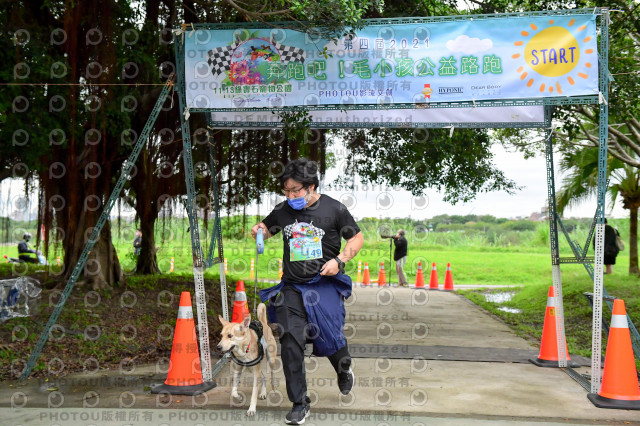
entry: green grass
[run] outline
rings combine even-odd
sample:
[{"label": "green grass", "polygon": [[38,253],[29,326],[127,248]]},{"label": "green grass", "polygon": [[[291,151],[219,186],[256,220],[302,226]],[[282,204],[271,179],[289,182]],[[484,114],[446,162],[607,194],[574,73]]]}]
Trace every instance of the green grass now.
[{"label": "green grass", "polygon": [[[409,242],[408,260],[404,268],[410,282],[414,282],[417,272],[418,262],[421,262],[425,279],[428,280],[432,263],[435,262],[440,280],[443,280],[447,264],[451,264],[454,282],[460,284],[512,285],[546,284],[550,282],[551,270],[549,249],[545,247],[464,246],[458,247],[431,245],[424,242]],[[224,255],[227,261],[229,278],[249,280],[251,260],[256,258],[254,240],[246,239],[224,241]],[[387,278],[391,274],[396,282],[395,263],[390,263],[388,244],[365,240],[365,245],[357,257],[346,264],[346,272],[355,279],[359,260],[363,267],[367,261],[372,276],[377,278],[379,263],[384,262]],[[174,273],[189,274],[192,270],[191,246],[183,244],[163,246],[158,252],[158,262],[162,272],[168,272],[171,257],[174,257]],[[282,241],[279,235],[265,242],[265,252],[257,259],[257,271],[259,279],[278,280],[278,260],[282,258]],[[617,270],[622,272],[628,264],[628,255],[619,255]],[[133,259],[121,257],[124,270],[132,272],[134,268]],[[205,271],[205,277],[219,277],[218,265]],[[575,271],[579,274],[585,274],[584,269],[576,265],[563,266],[563,270]],[[128,249],[123,245],[116,245],[119,254]],[[565,256],[570,254],[565,250]]]},{"label": "green grass", "polygon": [[[389,220],[363,219],[360,224],[365,237],[365,245],[357,257],[346,265],[346,270],[355,280],[359,261],[369,264],[371,277],[377,277],[379,264],[384,261],[387,277],[397,282],[394,263],[389,261],[389,240],[381,239],[379,235],[402,226],[406,229],[409,243],[409,253],[405,271],[410,282],[415,282],[418,262],[422,263],[424,277],[428,281],[432,263],[436,262],[439,278],[442,283],[447,263],[451,264],[455,284],[507,285],[548,285],[552,279],[548,243],[548,226],[547,222],[509,221],[500,225],[471,222],[466,224],[438,225],[444,232],[424,232],[424,227],[404,219]],[[190,235],[187,231],[189,225],[187,219],[173,219],[165,221],[159,220],[156,224],[156,239],[158,264],[165,277],[169,277],[171,258],[175,258],[173,275],[192,274],[192,259]],[[249,281],[251,259],[255,257],[255,241],[247,235],[256,218],[247,217],[244,224],[239,216],[223,218],[223,237],[224,256],[228,261],[228,279]],[[115,247],[126,277],[134,277],[136,259],[132,246],[135,224],[112,222],[112,234]],[[257,272],[260,279],[278,280],[278,260],[282,258],[282,238],[278,235],[265,242],[265,253],[258,258]],[[589,229],[588,223],[576,222],[570,237],[583,243]],[[50,272],[54,275],[61,270],[56,265],[56,257],[62,255],[59,247],[51,246],[49,254]],[[211,220],[207,230],[201,220],[200,229],[202,246],[206,256],[209,247]],[[156,285],[157,277],[140,277],[134,279],[137,286],[150,289]],[[563,265],[563,274],[581,276],[585,273],[583,267],[576,265]],[[623,274],[628,264],[628,249],[618,257],[616,271]],[[627,240],[628,220],[615,220],[623,236]],[[570,249],[561,234],[560,247],[562,256],[570,256]],[[217,265],[205,271],[205,278],[215,278],[219,276]],[[17,256],[17,246],[5,246],[3,252],[10,256]],[[27,269],[24,264],[11,266],[17,274]],[[44,269],[37,265],[28,265],[28,271]]]},{"label": "green grass", "polygon": [[[471,284],[506,286],[520,286],[512,300],[502,305],[522,309],[522,314],[511,314],[499,310],[500,305],[485,301],[482,291],[461,291],[464,296],[503,319],[521,335],[539,343],[544,317],[548,287],[552,284],[547,223],[524,223],[510,222],[500,226],[475,223],[439,226],[444,232],[425,232],[404,221],[364,220],[361,225],[365,238],[365,245],[357,257],[347,264],[347,273],[356,279],[358,261],[369,264],[372,280],[377,279],[379,263],[384,262],[388,279],[397,282],[394,265],[389,263],[389,240],[379,238],[381,233],[389,233],[384,226],[390,229],[406,228],[409,245],[409,255],[405,270],[410,282],[414,282],[418,263],[422,263],[425,280],[428,284],[432,262],[436,262],[440,284],[443,283],[447,263],[451,263],[454,285]],[[133,274],[136,260],[132,246],[134,226],[126,223],[119,229],[112,223],[114,243],[127,279],[125,287],[141,294],[157,290],[159,278],[172,286],[172,292],[193,290],[191,243],[187,220],[174,218],[168,223],[157,222],[156,242],[158,249],[157,256],[162,276],[137,276]],[[562,265],[562,272],[567,339],[570,353],[589,356],[591,349],[591,308],[582,293],[592,290],[593,284],[581,265]],[[253,282],[250,278],[250,264],[255,255],[255,240],[246,236],[254,220],[248,218],[244,226],[239,218],[225,218],[223,225],[224,256],[228,261],[227,281],[230,295],[237,280],[244,280],[248,293],[252,293]],[[640,279],[626,275],[629,259],[627,249],[618,256],[613,275],[605,276],[605,286],[612,295],[625,299],[628,311],[636,325],[640,326]],[[282,258],[282,244],[281,234],[265,242],[265,253],[258,258],[257,272],[260,279],[278,280],[278,260]],[[0,264],[0,273],[4,276],[30,274],[44,269],[41,265],[11,264]],[[570,237],[583,244],[589,229],[585,224],[577,223]],[[62,253],[52,246],[49,258],[52,265],[48,268],[54,278],[60,270],[56,265],[56,257]],[[628,242],[628,220],[617,220],[613,225],[617,224],[624,239]],[[83,316],[64,310],[69,322],[84,325]],[[205,271],[205,278],[218,282],[218,265]],[[208,252],[210,234],[201,226],[203,251]],[[115,348],[122,348],[115,335],[104,334],[103,338]],[[570,256],[570,249],[561,234],[560,246],[561,256]],[[5,246],[4,255],[17,256],[17,246]],[[216,306],[210,305],[211,317],[217,317]],[[174,272],[169,274],[171,257],[174,257]],[[606,319],[612,314],[605,307],[604,314]],[[106,290],[102,296],[104,300],[111,296]],[[270,286],[265,282],[261,287]],[[211,291],[220,291],[212,287]]]},{"label": "green grass", "polygon": [[[514,296],[510,301],[500,304],[486,301],[484,295],[485,290],[462,290],[458,292],[500,318],[512,327],[518,334],[539,344],[541,338],[548,293],[551,280],[546,285],[532,284],[517,288]],[[571,273],[562,275],[563,302],[565,318],[565,331],[569,353],[586,356],[591,356],[592,325],[592,310],[583,293],[593,291],[593,283],[585,272],[581,274]],[[640,294],[638,287],[640,283],[637,278],[619,272],[604,277],[604,284],[610,295],[623,299],[628,313],[635,325],[640,325]],[[510,313],[499,310],[501,306],[520,309],[522,313]],[[603,311],[603,318],[610,322],[611,312],[604,304]],[[603,353],[606,347],[606,333],[603,333],[603,339],[602,343]],[[496,292],[506,289],[491,289]],[[512,287],[507,291],[514,291]]]}]

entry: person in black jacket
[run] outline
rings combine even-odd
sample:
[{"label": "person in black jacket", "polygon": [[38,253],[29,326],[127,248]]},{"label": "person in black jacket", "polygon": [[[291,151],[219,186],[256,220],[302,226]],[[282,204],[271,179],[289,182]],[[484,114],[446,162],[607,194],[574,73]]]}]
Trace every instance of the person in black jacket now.
[{"label": "person in black jacket", "polygon": [[[606,268],[604,274],[612,274],[612,266],[616,263],[616,258],[620,250],[619,249],[616,243],[616,237],[619,236],[618,231],[609,225],[605,217],[604,242],[604,258],[603,262]],[[593,242],[593,246],[595,251],[595,236]]]},{"label": "person in black jacket", "polygon": [[404,237],[405,231],[401,228],[393,238],[394,246],[395,244],[394,255],[394,260],[396,263],[396,270],[399,282],[399,286],[404,286],[408,284],[405,273],[403,269],[407,259],[407,250],[408,244],[406,238]]},{"label": "person in black jacket", "polygon": [[28,242],[31,238],[31,234],[27,232],[23,234],[23,241],[19,241],[18,245],[19,259],[25,262],[30,263],[39,263],[38,259],[30,256],[29,254],[32,253],[37,254],[37,251],[30,248]]},{"label": "person in black jacket", "polygon": [[137,257],[140,253],[141,249],[142,237],[142,233],[140,229],[136,229],[136,237],[134,240],[133,245],[134,249],[134,253]]},{"label": "person in black jacket", "polygon": [[[265,239],[282,232],[283,250],[283,274],[281,284],[261,291],[261,296],[273,292],[273,306],[277,319],[287,394],[293,405],[292,410],[284,417],[287,424],[303,424],[309,415],[311,401],[307,393],[307,387],[304,356],[306,342],[312,339],[315,356],[327,356],[337,375],[337,385],[343,396],[349,394],[355,382],[351,357],[343,330],[345,321],[344,298],[338,285],[344,282],[350,291],[352,281],[345,273],[345,263],[351,260],[361,249],[364,241],[363,233],[347,208],[337,200],[317,192],[319,183],[317,163],[302,158],[289,162],[278,177],[287,200],[279,204],[259,223],[252,227],[251,234],[255,239],[259,228],[263,230]],[[312,321],[314,311],[322,311],[324,324],[320,325]],[[312,336],[322,334],[322,329],[332,334],[331,338],[313,340]],[[268,294],[261,300],[272,299]],[[342,240],[347,241],[343,249]]]}]

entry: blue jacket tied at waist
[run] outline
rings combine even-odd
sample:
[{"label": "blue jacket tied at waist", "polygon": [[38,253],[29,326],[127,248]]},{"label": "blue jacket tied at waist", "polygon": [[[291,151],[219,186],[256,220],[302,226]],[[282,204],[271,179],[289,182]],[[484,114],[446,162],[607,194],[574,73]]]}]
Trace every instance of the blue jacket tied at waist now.
[{"label": "blue jacket tied at waist", "polygon": [[267,314],[269,322],[278,322],[273,302],[284,285],[292,285],[301,292],[308,319],[310,340],[313,345],[313,355],[320,356],[330,356],[346,345],[346,339],[343,332],[345,321],[345,315],[344,300],[351,295],[352,287],[352,279],[347,275],[340,273],[334,276],[324,276],[318,275],[310,281],[301,284],[288,282],[283,280],[275,286],[259,291],[259,296],[264,303],[267,299],[271,302],[267,308]]}]

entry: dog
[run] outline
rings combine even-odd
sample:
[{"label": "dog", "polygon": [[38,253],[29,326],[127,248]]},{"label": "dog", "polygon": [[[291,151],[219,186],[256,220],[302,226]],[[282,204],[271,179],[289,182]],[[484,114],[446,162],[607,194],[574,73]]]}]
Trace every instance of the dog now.
[{"label": "dog", "polygon": [[[246,416],[255,416],[257,399],[266,399],[267,394],[266,385],[266,379],[261,366],[268,363],[271,376],[271,384],[273,391],[278,387],[275,378],[277,347],[273,332],[267,321],[265,304],[259,303],[257,310],[258,321],[262,326],[262,339],[259,339],[258,334],[254,329],[258,324],[251,325],[251,316],[245,317],[243,323],[232,323],[219,316],[219,320],[222,324],[221,339],[217,346],[217,350],[225,354],[230,353],[232,358],[231,365],[233,373],[232,398],[240,399],[237,388],[243,368],[249,368],[253,373],[253,389],[249,408]],[[261,389],[258,395],[259,382],[261,382]]]}]

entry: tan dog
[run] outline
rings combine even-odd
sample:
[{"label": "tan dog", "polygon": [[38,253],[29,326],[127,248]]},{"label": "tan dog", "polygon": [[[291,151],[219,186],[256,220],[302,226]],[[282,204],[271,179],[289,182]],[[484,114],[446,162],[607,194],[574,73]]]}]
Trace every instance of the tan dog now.
[{"label": "tan dog", "polygon": [[[275,339],[267,321],[265,304],[259,303],[257,310],[257,316],[262,326],[264,355],[262,359],[256,363],[260,353],[257,333],[250,326],[251,319],[248,315],[241,324],[228,322],[219,315],[219,320],[223,326],[221,333],[221,339],[217,347],[218,351],[232,354],[231,366],[233,373],[232,398],[240,399],[237,389],[242,371],[246,368],[252,369],[253,375],[253,388],[250,405],[246,415],[251,416],[255,415],[257,399],[266,399],[267,394],[266,387],[266,378],[261,367],[268,361],[271,378],[272,389],[276,388],[275,376],[277,348]],[[258,396],[259,379],[261,379],[261,390]],[[241,363],[256,364],[245,367]]]}]

